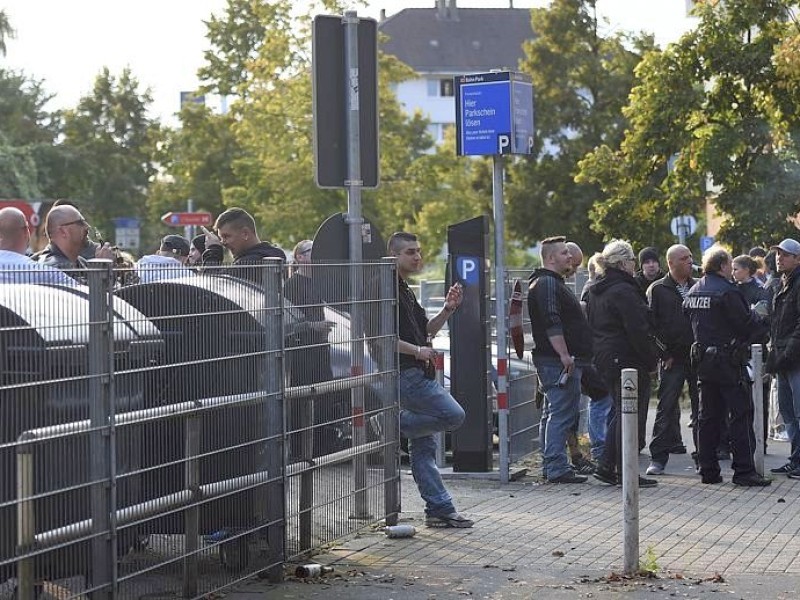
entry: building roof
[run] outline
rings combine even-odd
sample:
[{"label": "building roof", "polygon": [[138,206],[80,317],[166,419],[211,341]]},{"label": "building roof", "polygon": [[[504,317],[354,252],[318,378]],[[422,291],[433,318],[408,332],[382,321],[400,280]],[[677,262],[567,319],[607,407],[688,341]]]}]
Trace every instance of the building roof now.
[{"label": "building roof", "polygon": [[379,22],[379,30],[390,38],[382,46],[383,51],[396,57],[417,71],[425,73],[456,73],[481,72],[496,68],[517,70],[523,54],[522,43],[533,37],[530,9],[496,8],[458,8],[453,15],[441,16],[437,8],[417,8],[403,10]]}]

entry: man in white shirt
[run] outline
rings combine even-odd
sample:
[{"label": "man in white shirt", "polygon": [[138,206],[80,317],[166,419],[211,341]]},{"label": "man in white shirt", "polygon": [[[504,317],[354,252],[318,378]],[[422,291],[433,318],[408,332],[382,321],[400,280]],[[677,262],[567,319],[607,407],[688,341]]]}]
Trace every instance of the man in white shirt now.
[{"label": "man in white shirt", "polygon": [[0,283],[45,283],[75,286],[77,282],[59,270],[34,261],[25,254],[28,248],[30,240],[30,230],[25,216],[19,209],[12,207],[0,208]]}]

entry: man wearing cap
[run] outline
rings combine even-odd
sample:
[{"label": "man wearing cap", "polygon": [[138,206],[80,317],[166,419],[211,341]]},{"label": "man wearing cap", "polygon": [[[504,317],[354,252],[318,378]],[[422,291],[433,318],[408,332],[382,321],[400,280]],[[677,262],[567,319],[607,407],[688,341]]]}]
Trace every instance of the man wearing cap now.
[{"label": "man wearing cap", "polygon": [[162,239],[159,249],[155,254],[143,256],[134,266],[141,283],[147,283],[160,280],[191,276],[195,274],[185,266],[187,262],[190,250],[189,242],[184,237],[177,235],[167,235]]},{"label": "man wearing cap", "polygon": [[732,481],[735,485],[754,487],[768,486],[772,481],[759,475],[755,470],[753,455],[755,448],[751,394],[751,383],[746,369],[750,343],[762,337],[767,332],[767,325],[747,304],[742,293],[731,280],[733,264],[730,254],[723,247],[713,246],[703,255],[703,268],[705,275],[689,290],[683,305],[691,322],[694,341],[691,351],[692,366],[696,368],[700,386],[700,402],[697,428],[698,456],[701,477],[704,484],[717,484],[723,482],[717,451],[722,420],[728,415],[733,474]]},{"label": "man wearing cap", "polygon": [[770,342],[771,346],[766,367],[766,371],[777,375],[777,383],[779,411],[784,422],[791,444],[790,460],[781,467],[771,470],[775,473],[786,474],[789,478],[800,479],[800,243],[793,239],[787,238],[771,249],[775,251],[776,267],[781,276],[782,286],[774,296],[771,321]]},{"label": "man wearing cap", "polygon": [[639,253],[638,258],[640,270],[635,274],[634,279],[644,295],[652,283],[664,277],[665,273],[661,270],[659,254],[656,248],[652,247],[645,247]]}]

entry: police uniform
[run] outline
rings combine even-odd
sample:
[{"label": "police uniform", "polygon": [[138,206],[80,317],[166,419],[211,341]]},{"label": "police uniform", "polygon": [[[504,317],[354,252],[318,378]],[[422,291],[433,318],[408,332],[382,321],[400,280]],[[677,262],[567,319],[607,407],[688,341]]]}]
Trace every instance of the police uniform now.
[{"label": "police uniform", "polygon": [[729,432],[733,457],[733,482],[740,485],[768,485],[769,481],[760,477],[755,471],[753,457],[755,442],[753,427],[753,409],[750,392],[751,384],[745,370],[750,342],[764,335],[768,327],[748,306],[740,290],[718,273],[708,273],[691,288],[684,302],[684,310],[690,317],[695,343],[692,348],[692,361],[700,381],[700,404],[698,422],[698,436],[700,473],[705,484],[722,482],[717,454],[721,424],[727,412],[730,416]]}]

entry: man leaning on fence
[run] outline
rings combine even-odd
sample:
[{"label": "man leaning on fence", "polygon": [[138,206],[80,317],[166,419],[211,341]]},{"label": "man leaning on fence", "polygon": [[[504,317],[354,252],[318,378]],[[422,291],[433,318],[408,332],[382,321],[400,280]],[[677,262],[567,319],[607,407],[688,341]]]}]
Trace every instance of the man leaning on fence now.
[{"label": "man leaning on fence", "polygon": [[700,475],[704,484],[715,484],[723,482],[717,453],[721,425],[725,415],[729,416],[729,433],[732,452],[733,483],[742,486],[767,486],[772,482],[756,473],[754,463],[755,437],[753,429],[753,406],[751,396],[751,384],[746,367],[749,354],[749,344],[763,336],[768,326],[747,304],[741,292],[731,280],[732,258],[726,250],[713,245],[703,256],[704,276],[691,288],[684,302],[684,307],[690,319],[695,340],[691,352],[691,359],[700,383],[700,403],[698,421],[698,448]]},{"label": "man leaning on fence", "polygon": [[400,400],[400,430],[402,435],[409,439],[409,449],[412,474],[425,504],[425,524],[429,527],[469,528],[474,523],[457,512],[436,465],[436,443],[435,434],[460,427],[465,417],[464,410],[438,382],[426,376],[426,365],[434,359],[435,351],[427,345],[428,338],[435,335],[461,303],[463,296],[460,286],[455,285],[448,290],[442,310],[429,320],[406,281],[409,277],[420,272],[423,266],[422,254],[416,235],[399,231],[393,234],[388,241],[388,252],[397,259],[398,285],[399,337],[398,345],[400,372],[399,380]]},{"label": "man leaning on fence", "polygon": [[564,283],[564,276],[572,270],[571,255],[563,237],[550,237],[541,242],[542,268],[536,269],[529,278],[528,308],[535,345],[533,357],[545,398],[540,430],[540,436],[543,459],[543,476],[551,483],[586,483],[587,477],[575,473],[568,461],[565,449],[568,433],[575,421],[579,409],[582,369],[590,363],[592,354],[592,334],[579,301]]}]

